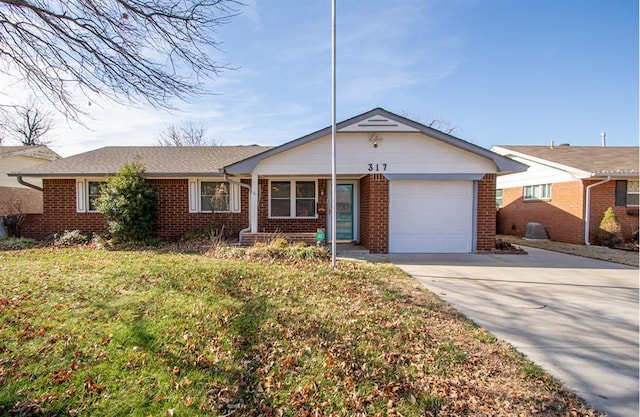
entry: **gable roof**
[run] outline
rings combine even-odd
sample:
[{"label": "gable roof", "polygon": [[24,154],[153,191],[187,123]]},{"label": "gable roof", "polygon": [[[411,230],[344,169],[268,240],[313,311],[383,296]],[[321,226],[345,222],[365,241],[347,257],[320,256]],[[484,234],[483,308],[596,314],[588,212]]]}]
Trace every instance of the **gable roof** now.
[{"label": "gable roof", "polygon": [[0,159],[15,156],[26,156],[43,160],[52,161],[62,157],[44,145],[32,146],[23,145],[21,146],[0,146]]},{"label": "gable roof", "polygon": [[8,174],[14,176],[55,177],[93,176],[102,176],[115,175],[125,164],[139,160],[145,168],[145,175],[149,177],[194,176],[221,176],[223,167],[234,162],[253,156],[271,148],[255,145],[248,146],[173,147],[152,146],[146,147],[105,147]]},{"label": "gable roof", "polygon": [[[341,122],[336,125],[336,131],[387,131],[391,130],[397,132],[420,132],[430,137],[485,158],[492,160],[496,165],[499,172],[518,172],[525,171],[527,167],[523,164],[466,141],[380,108],[376,108],[367,112]],[[232,164],[225,168],[225,172],[236,174],[247,174],[253,171],[259,162],[264,159],[303,145],[331,134],[332,125],[323,129],[273,148],[262,153]]]},{"label": "gable roof", "polygon": [[548,146],[532,146],[498,145],[491,148],[504,156],[514,156],[550,165],[568,171],[582,171],[585,176],[626,175],[637,175],[639,171],[639,147],[609,147],[587,146],[572,146],[564,145],[552,147]]}]

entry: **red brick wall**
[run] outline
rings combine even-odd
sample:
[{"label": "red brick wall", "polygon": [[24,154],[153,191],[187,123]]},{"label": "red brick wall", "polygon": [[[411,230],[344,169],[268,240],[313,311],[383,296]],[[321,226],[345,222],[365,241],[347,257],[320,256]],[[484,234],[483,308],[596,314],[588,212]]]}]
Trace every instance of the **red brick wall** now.
[{"label": "red brick wall", "polygon": [[[188,179],[150,179],[149,182],[158,190],[158,220],[154,228],[154,234],[162,238],[176,238],[192,231],[202,231],[210,228],[220,231],[224,225],[224,237],[233,241],[238,238],[239,231],[249,226],[248,214],[249,194],[247,189],[241,186],[241,213],[189,213],[188,204]],[[242,180],[243,183],[249,184],[250,180]]]},{"label": "red brick wall", "polygon": [[[219,228],[223,223],[225,226],[225,235],[230,239],[236,239],[240,230],[248,226],[248,191],[242,187],[241,200],[242,213],[188,213],[188,179],[150,179],[149,181],[158,191],[158,220],[153,232],[164,240],[179,237],[190,231],[202,231],[208,228]],[[107,232],[103,216],[98,213],[76,213],[76,183],[74,179],[44,179],[43,186],[44,215],[29,215],[22,226],[21,232],[23,236],[40,239],[67,230],[80,230],[87,233],[93,232],[100,233]]]},{"label": "red brick wall", "polygon": [[499,210],[498,219],[498,233],[514,235],[521,237],[525,236],[527,223],[534,222],[543,224],[550,240],[579,244],[584,242],[584,228],[583,212],[584,189],[580,180],[570,182],[556,183],[552,184],[552,193],[550,201],[523,201],[523,187],[508,188],[503,190],[503,207]]},{"label": "red brick wall", "polygon": [[42,192],[30,188],[12,187],[0,187],[0,216],[12,214],[29,213],[43,213],[43,201]]},{"label": "red brick wall", "polygon": [[389,184],[387,179],[381,174],[372,174],[364,177],[360,180],[360,240],[362,245],[369,249],[371,253],[388,253],[389,205]]},{"label": "red brick wall", "polygon": [[[639,217],[637,211],[633,214],[628,214],[626,206],[615,206],[615,197],[616,181],[613,180],[592,188],[590,192],[591,196],[590,225],[590,243],[594,244],[597,243],[595,238],[597,230],[607,208],[612,207],[621,225],[621,229],[623,237],[627,241],[631,239],[632,231],[639,228]],[[599,181],[585,181],[585,186],[593,184]]]},{"label": "red brick wall", "polygon": [[[268,208],[269,206],[269,179],[259,179],[259,186],[260,190],[259,193],[258,232],[265,233],[275,233],[279,232],[286,233],[314,233],[319,229],[326,229],[327,220],[326,213],[317,215],[317,218],[298,218],[294,219],[288,218],[269,218]],[[318,179],[318,206],[323,205],[326,207],[327,201],[327,179]]]},{"label": "red brick wall", "polygon": [[486,174],[478,183],[477,219],[476,244],[476,250],[480,252],[491,251],[495,249],[496,214],[495,201],[495,194],[496,174]]}]

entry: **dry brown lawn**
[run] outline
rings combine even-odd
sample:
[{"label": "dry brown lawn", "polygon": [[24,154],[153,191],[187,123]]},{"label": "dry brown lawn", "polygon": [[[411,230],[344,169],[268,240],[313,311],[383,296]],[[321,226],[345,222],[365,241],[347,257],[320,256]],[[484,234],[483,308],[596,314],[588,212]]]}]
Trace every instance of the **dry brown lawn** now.
[{"label": "dry brown lawn", "polygon": [[498,235],[497,238],[507,241],[515,245],[527,246],[579,256],[608,261],[638,267],[639,265],[639,252],[619,249],[613,249],[606,247],[593,245],[589,246],[550,241],[530,240],[525,240],[515,236],[507,235]]}]

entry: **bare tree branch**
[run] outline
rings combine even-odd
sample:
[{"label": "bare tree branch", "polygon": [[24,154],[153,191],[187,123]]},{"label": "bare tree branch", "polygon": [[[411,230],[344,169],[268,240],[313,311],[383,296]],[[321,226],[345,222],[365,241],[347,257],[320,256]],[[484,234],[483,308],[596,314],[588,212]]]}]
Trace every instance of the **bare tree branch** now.
[{"label": "bare tree branch", "polygon": [[74,97],[77,92],[98,94],[120,103],[129,104],[145,102],[160,108],[171,108],[171,100],[175,98],[184,99],[190,96],[206,93],[204,79],[217,76],[228,67],[216,64],[210,56],[220,45],[213,37],[218,29],[238,13],[234,8],[242,4],[237,0],[0,0],[0,72],[15,77],[27,84],[37,96],[45,98],[59,111],[69,118],[76,120],[83,114]]},{"label": "bare tree branch", "polygon": [[[1,136],[3,133],[6,137],[24,145],[32,146],[49,144],[53,141],[45,137],[53,127],[51,119],[50,113],[41,109],[36,105],[35,100],[31,100],[27,105],[21,106],[16,106],[13,114],[4,113]],[[2,142],[0,137],[0,143]]]},{"label": "bare tree branch", "polygon": [[221,146],[224,141],[210,137],[207,137],[207,128],[200,123],[191,120],[187,120],[178,125],[172,124],[167,126],[158,136],[158,144],[162,146],[175,146],[179,147],[184,146]]}]

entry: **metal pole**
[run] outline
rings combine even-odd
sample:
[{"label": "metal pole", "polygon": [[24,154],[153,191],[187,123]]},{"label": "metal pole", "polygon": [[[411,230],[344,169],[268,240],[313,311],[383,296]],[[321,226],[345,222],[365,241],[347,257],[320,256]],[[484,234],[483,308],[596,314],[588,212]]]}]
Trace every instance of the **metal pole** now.
[{"label": "metal pole", "polygon": [[336,235],[337,237],[336,228],[337,224],[336,217],[336,198],[337,194],[336,189],[337,185],[336,176],[336,0],[332,0],[332,138],[331,145],[332,158],[331,163],[332,171],[331,194],[331,238],[332,268],[336,268]]}]

